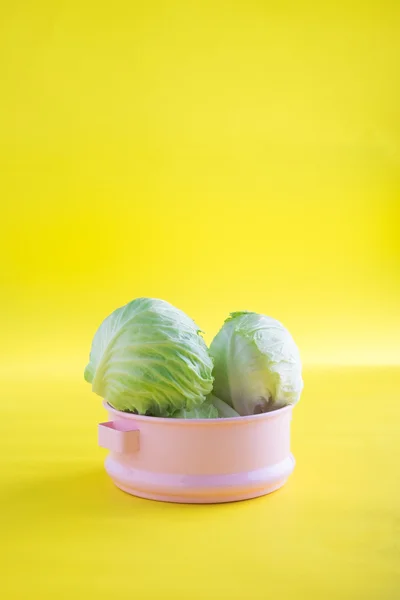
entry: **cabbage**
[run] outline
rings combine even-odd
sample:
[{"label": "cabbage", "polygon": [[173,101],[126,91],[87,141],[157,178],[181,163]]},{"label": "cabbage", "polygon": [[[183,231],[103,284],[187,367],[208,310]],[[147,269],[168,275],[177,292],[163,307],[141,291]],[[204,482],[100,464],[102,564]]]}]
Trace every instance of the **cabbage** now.
[{"label": "cabbage", "polygon": [[221,418],[225,418],[240,417],[239,413],[237,412],[228,404],[212,394],[209,397],[209,399],[215,408],[217,413],[217,416]]},{"label": "cabbage", "polygon": [[194,419],[239,417],[240,415],[229,405],[212,394],[211,393],[202,405],[191,410],[183,409],[177,412],[173,416],[176,418]]},{"label": "cabbage", "polygon": [[172,417],[179,418],[193,419],[216,418],[226,418],[239,417],[240,415],[228,404],[212,394],[211,393],[203,404],[191,410],[183,409],[175,413]]},{"label": "cabbage", "polygon": [[173,414],[173,418],[194,419],[201,419],[218,418],[218,409],[209,401],[207,401],[195,408],[190,410],[186,409],[182,409]]},{"label": "cabbage", "polygon": [[205,343],[196,324],[184,313],[165,301],[148,298],[139,298],[116,310],[104,320],[95,334],[92,344],[89,363],[86,367],[84,377],[91,384],[94,392],[105,399],[110,405],[118,410],[155,416],[170,417],[180,410],[189,411],[201,407],[212,388],[212,361]]},{"label": "cabbage", "polygon": [[303,387],[300,356],[296,344],[287,329],[275,319],[252,312],[233,312],[227,319],[210,346],[210,353],[214,361],[214,382],[213,393],[236,410],[241,415],[249,415],[270,411],[298,401]]}]

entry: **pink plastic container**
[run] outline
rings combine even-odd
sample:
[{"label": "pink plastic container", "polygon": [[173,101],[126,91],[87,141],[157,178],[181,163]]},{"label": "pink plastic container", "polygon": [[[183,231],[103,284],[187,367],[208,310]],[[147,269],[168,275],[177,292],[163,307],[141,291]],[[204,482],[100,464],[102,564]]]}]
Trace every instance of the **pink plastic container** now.
[{"label": "pink plastic container", "polygon": [[185,420],[138,416],[117,411],[104,402],[110,421],[99,425],[99,445],[110,450],[105,462],[106,470],[116,486],[128,493],[144,498],[162,501],[184,503],[216,503],[243,500],[268,494],[282,487],[293,470],[295,462],[290,450],[290,424],[293,408],[289,406],[266,414],[234,418]]}]

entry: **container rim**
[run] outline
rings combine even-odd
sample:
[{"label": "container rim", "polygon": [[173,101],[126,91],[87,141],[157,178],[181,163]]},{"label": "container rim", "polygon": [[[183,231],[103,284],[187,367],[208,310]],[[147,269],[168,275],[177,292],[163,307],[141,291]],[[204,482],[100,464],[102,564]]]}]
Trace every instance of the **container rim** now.
[{"label": "container rim", "polygon": [[203,419],[194,419],[174,418],[156,417],[141,415],[120,411],[114,408],[105,400],[103,403],[105,409],[117,417],[125,419],[129,419],[141,422],[175,425],[185,425],[189,426],[198,425],[209,425],[211,426],[227,424],[242,424],[258,420],[272,420],[278,418],[284,413],[293,411],[293,405],[287,405],[278,409],[269,412],[253,415],[249,415],[236,417]]}]

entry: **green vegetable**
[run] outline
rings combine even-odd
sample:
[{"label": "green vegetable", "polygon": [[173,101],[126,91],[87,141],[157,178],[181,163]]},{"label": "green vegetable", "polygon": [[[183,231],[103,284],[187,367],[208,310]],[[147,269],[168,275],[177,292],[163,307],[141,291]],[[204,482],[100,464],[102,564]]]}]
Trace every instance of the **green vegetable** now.
[{"label": "green vegetable", "polygon": [[218,418],[218,411],[212,403],[207,401],[197,407],[191,410],[186,409],[182,409],[176,412],[173,416],[174,418],[193,419],[199,419]]},{"label": "green vegetable", "polygon": [[184,313],[165,301],[147,298],[139,298],[116,310],[103,321],[93,339],[89,363],[85,370],[85,379],[91,384],[94,392],[107,400],[110,405],[119,410],[155,416],[170,417],[181,410],[188,412],[201,407],[212,389],[212,361],[205,343],[196,324]]},{"label": "green vegetable", "polygon": [[239,417],[240,415],[229,405],[212,394],[210,394],[205,402],[200,406],[190,411],[183,409],[172,415],[177,418],[197,419],[212,418],[226,418]]},{"label": "green vegetable", "polygon": [[296,345],[290,334],[281,323],[269,317],[250,312],[235,312],[227,319],[210,346],[210,353],[214,361],[214,382],[213,393],[232,407],[241,415],[258,414],[298,402],[303,386],[300,356]]},{"label": "green vegetable", "polygon": [[217,412],[217,416],[221,418],[225,418],[240,417],[239,413],[234,410],[230,405],[215,396],[212,393],[209,398],[215,408]]}]

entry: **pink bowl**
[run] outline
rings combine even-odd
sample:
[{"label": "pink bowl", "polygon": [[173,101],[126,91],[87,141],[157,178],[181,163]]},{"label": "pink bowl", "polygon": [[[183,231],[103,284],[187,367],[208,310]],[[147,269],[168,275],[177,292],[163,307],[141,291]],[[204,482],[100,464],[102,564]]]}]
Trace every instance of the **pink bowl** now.
[{"label": "pink bowl", "polygon": [[110,450],[105,462],[105,468],[115,485],[124,491],[137,496],[155,500],[184,503],[214,503],[235,501],[258,497],[274,491],[283,486],[294,468],[295,461],[290,451],[290,423],[292,415],[292,407],[288,406],[269,413],[245,417],[218,419],[172,419],[140,416],[117,411],[104,402],[110,421],[99,425],[99,445]]}]

